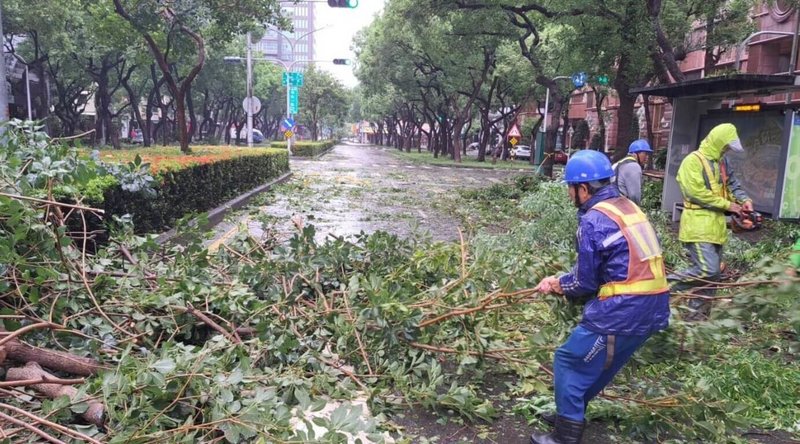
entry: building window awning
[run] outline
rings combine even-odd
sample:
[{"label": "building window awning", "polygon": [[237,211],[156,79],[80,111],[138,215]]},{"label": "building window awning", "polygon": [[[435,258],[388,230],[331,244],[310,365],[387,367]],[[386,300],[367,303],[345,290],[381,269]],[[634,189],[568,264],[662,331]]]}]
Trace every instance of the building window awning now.
[{"label": "building window awning", "polygon": [[800,78],[793,75],[733,74],[729,75],[692,80],[671,84],[659,85],[632,89],[631,93],[673,98],[694,97],[712,97],[716,96],[729,98],[751,95],[767,95],[800,90]]}]

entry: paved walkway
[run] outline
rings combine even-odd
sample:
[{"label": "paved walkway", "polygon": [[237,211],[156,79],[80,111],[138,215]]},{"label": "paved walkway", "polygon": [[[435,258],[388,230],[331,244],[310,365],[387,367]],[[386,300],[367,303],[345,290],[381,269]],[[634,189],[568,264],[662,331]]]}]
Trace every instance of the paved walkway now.
[{"label": "paved walkway", "polygon": [[293,158],[290,165],[294,175],[290,180],[254,202],[245,216],[239,213],[236,220],[226,221],[215,227],[215,237],[210,243],[214,249],[235,235],[244,223],[255,237],[263,235],[265,224],[280,236],[289,237],[295,230],[292,218],[316,226],[318,241],[330,235],[347,236],[384,230],[404,237],[416,232],[426,233],[436,240],[452,240],[458,238],[458,220],[436,209],[436,202],[449,193],[454,193],[461,189],[484,187],[500,182],[505,178],[527,173],[518,171],[433,166],[410,163],[390,154],[391,148],[362,145],[338,145],[331,152],[315,160]]}]

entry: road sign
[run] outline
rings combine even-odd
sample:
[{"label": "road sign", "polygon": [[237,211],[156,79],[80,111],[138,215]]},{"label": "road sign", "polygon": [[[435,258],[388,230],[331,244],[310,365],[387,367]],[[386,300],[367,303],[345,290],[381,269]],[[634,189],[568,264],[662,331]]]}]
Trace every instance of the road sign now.
[{"label": "road sign", "polygon": [[284,132],[285,139],[290,139],[295,134],[290,130],[288,130]]},{"label": "road sign", "polygon": [[290,118],[286,118],[282,120],[281,127],[284,131],[291,130],[295,127],[295,123],[294,119]]},{"label": "road sign", "polygon": [[304,77],[303,73],[299,72],[284,72],[282,76],[282,86],[296,86],[298,87],[303,86],[304,81]]},{"label": "road sign", "polygon": [[299,106],[299,93],[297,87],[290,87],[289,94],[289,114],[297,114]]},{"label": "road sign", "polygon": [[252,99],[252,104],[249,97],[246,97],[243,102],[242,105],[245,111],[251,110],[252,114],[256,114],[260,112],[262,105],[260,101],[257,97],[253,96]]},{"label": "road sign", "polygon": [[518,142],[517,138],[513,137],[509,141],[512,146],[515,146]]},{"label": "road sign", "polygon": [[587,78],[587,76],[585,72],[580,72],[573,74],[571,78],[574,86],[576,87],[574,88],[580,88],[584,86],[586,82]]},{"label": "road sign", "polygon": [[507,137],[511,138],[512,137],[520,138],[521,137],[521,133],[516,123],[514,123],[508,133]]}]

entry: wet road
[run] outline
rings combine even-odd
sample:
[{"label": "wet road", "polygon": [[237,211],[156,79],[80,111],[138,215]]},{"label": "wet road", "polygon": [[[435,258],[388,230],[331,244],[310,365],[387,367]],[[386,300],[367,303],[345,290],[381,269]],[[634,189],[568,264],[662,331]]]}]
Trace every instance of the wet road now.
[{"label": "wet road", "polygon": [[291,168],[294,174],[287,183],[277,186],[254,201],[248,211],[242,212],[215,227],[215,235],[211,245],[216,246],[235,235],[238,227],[246,226],[255,237],[263,235],[265,227],[280,237],[287,237],[296,231],[294,220],[301,220],[306,224],[313,224],[317,230],[317,239],[321,241],[329,235],[350,236],[362,232],[370,233],[381,230],[404,236],[415,234],[429,234],[433,240],[458,240],[458,220],[436,209],[436,201],[461,189],[485,187],[519,174],[524,174],[524,170],[498,170],[433,166],[410,163],[391,154],[391,148],[362,145],[338,145],[332,151],[318,159],[291,159]]}]

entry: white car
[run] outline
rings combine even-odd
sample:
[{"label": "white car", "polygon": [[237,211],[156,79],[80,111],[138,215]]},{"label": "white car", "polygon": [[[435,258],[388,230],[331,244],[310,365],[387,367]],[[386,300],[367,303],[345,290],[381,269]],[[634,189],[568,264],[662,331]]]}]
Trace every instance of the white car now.
[{"label": "white car", "polygon": [[531,147],[526,145],[517,145],[512,151],[515,158],[519,158],[530,159],[531,155]]}]

